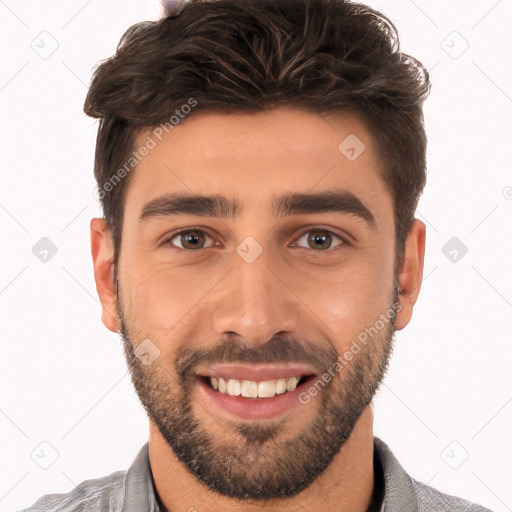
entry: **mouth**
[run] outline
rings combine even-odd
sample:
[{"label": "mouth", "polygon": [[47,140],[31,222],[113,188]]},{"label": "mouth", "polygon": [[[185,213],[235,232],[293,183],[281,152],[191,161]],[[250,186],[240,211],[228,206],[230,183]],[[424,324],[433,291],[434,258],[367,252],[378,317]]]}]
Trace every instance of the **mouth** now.
[{"label": "mouth", "polygon": [[214,414],[247,419],[259,419],[272,418],[283,414],[300,405],[306,403],[299,399],[301,395],[315,378],[317,374],[307,373],[298,373],[290,376],[290,370],[275,378],[262,380],[254,380],[230,377],[226,375],[220,377],[220,370],[213,375],[196,375],[199,392],[199,398],[207,409],[211,410]]},{"label": "mouth", "polygon": [[274,396],[292,392],[308,380],[312,379],[315,375],[299,375],[290,377],[258,381],[254,380],[226,378],[218,377],[197,376],[201,381],[215,391],[235,397],[238,396],[249,399],[265,399],[274,397]]}]

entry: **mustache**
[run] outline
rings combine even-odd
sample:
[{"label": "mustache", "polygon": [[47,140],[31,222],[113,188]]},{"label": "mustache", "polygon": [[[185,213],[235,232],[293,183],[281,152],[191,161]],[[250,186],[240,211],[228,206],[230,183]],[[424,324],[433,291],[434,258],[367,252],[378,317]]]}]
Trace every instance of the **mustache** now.
[{"label": "mustache", "polygon": [[337,359],[338,355],[332,344],[328,341],[321,345],[309,342],[293,336],[288,338],[278,337],[273,337],[262,346],[255,348],[237,338],[224,339],[215,346],[197,349],[185,348],[180,351],[176,359],[175,370],[182,380],[186,381],[194,375],[194,370],[199,366],[208,366],[216,364],[261,364],[294,363],[311,365],[316,369],[318,374],[324,373],[333,363]]}]

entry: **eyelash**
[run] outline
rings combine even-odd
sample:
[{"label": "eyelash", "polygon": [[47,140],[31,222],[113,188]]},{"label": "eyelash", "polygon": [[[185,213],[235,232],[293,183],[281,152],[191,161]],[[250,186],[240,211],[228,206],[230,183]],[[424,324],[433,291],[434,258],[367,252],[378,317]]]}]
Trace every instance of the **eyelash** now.
[{"label": "eyelash", "polygon": [[[185,253],[198,253],[204,250],[212,248],[213,247],[209,247],[192,250],[182,248],[174,246],[175,245],[170,242],[179,235],[190,232],[200,232],[212,238],[211,235],[202,229],[193,227],[174,232],[162,242],[161,246],[167,246]],[[349,246],[351,245],[346,238],[339,235],[327,229],[316,227],[314,228],[310,228],[294,239],[292,243],[294,244],[304,236],[311,232],[316,231],[327,233],[340,240],[342,243],[337,246],[323,250],[319,249],[311,249],[312,251],[320,253],[326,253],[331,252],[335,249],[345,246]]]}]

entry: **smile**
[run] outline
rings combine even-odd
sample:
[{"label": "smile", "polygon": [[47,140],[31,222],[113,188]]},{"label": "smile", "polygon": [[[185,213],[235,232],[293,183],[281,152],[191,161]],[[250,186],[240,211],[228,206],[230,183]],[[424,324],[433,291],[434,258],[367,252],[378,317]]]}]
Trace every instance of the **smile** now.
[{"label": "smile", "polygon": [[197,376],[198,392],[198,399],[209,413],[213,415],[227,417],[231,419],[259,420],[277,417],[298,407],[306,407],[299,400],[299,395],[307,389],[311,381],[315,379],[315,375],[309,374],[261,381],[205,376]]},{"label": "smile", "polygon": [[245,398],[271,398],[277,395],[295,390],[299,384],[303,382],[307,377],[303,375],[299,375],[288,378],[281,378],[274,380],[267,380],[259,381],[250,380],[228,379],[212,377],[208,378],[209,383],[213,389],[225,394],[232,396],[241,396]]}]

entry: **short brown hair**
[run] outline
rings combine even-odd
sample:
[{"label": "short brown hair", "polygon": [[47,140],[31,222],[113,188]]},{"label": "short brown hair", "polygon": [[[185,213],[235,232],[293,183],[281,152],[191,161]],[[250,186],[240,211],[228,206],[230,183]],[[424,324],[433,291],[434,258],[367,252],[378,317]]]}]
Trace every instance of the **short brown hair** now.
[{"label": "short brown hair", "polygon": [[285,105],[316,113],[352,112],[357,114],[373,137],[382,165],[382,175],[394,200],[396,263],[401,261],[406,236],[426,180],[426,138],[423,121],[422,105],[430,90],[429,73],[417,59],[401,52],[396,27],[387,17],[367,6],[345,0],[189,0],[178,15],[134,24],[122,36],[115,55],[104,61],[95,69],[84,107],[85,114],[99,119],[94,169],[104,215],[113,237],[116,264],[120,248],[125,192],[131,174],[114,186],[105,186],[134,150],[135,137],[142,130],[167,122],[173,113],[194,98],[195,110],[206,109],[230,112],[257,112]]}]

